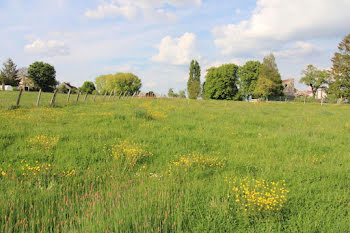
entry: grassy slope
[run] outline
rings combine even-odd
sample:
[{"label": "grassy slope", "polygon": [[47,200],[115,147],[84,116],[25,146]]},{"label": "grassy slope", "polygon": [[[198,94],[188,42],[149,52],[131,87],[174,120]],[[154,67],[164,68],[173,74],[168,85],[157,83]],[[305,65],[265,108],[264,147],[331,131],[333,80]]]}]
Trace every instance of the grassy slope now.
[{"label": "grassy slope", "polygon": [[[16,93],[6,94],[0,91],[0,168],[7,173],[0,178],[0,232],[29,230],[36,231],[82,231],[88,229],[92,232],[113,231],[128,232],[141,231],[149,232],[153,231],[218,232],[228,231],[305,232],[346,232],[350,227],[350,154],[349,149],[350,133],[349,106],[342,106],[284,103],[263,103],[259,105],[237,102],[197,101],[162,99],[124,99],[113,102],[73,105],[64,107],[65,96],[58,97],[60,108],[47,108],[31,109],[36,97],[35,93],[27,93],[23,101],[24,108],[16,110],[6,110],[16,99]],[[245,177],[275,181],[285,180],[289,190],[288,199],[281,212],[249,217],[226,195],[232,191],[225,182],[225,177],[241,179]],[[122,140],[144,144],[145,149],[155,154],[150,160],[131,171],[122,172],[115,165],[115,161],[104,152],[104,147],[118,144]],[[186,155],[193,152],[226,160],[228,165],[223,169],[191,170],[177,176],[164,176],[170,163],[182,155]],[[52,172],[38,176],[22,176],[24,163],[33,165],[40,164],[53,164]],[[31,148],[30,139],[39,135],[58,137],[57,145],[50,149]],[[75,169],[76,174],[68,177],[57,174]],[[320,162],[314,162],[314,154],[317,158],[326,157]],[[50,100],[50,95],[46,94],[43,99]]]}]

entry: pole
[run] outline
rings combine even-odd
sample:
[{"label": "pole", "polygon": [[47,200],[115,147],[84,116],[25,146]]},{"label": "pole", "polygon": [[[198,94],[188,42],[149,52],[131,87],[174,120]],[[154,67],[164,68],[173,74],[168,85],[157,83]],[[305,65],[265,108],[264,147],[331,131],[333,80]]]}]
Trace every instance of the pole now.
[{"label": "pole", "polygon": [[39,106],[41,95],[42,90],[40,88],[37,99],[36,107],[40,107]]}]

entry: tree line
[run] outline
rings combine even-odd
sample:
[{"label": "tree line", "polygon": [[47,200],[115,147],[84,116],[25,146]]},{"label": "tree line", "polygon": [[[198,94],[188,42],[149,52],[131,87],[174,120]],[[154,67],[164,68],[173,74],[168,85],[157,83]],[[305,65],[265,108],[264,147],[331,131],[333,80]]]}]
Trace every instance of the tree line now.
[{"label": "tree line", "polygon": [[[196,99],[199,97],[206,99],[229,100],[241,100],[251,98],[263,98],[268,99],[272,97],[284,96],[283,89],[282,80],[273,54],[272,53],[264,57],[263,62],[255,61],[248,61],[242,67],[235,64],[225,64],[219,67],[208,68],[205,80],[201,85],[200,76],[200,67],[198,61],[193,60],[190,65],[189,78],[187,84],[187,94],[190,99]],[[327,94],[339,98],[350,99],[350,33],[341,42],[338,47],[339,51],[335,53],[332,59],[333,67],[329,70],[321,70],[312,65],[308,65],[302,72],[303,76],[300,81],[311,88],[314,97],[319,88],[323,88]]]},{"label": "tree line", "polygon": [[83,85],[78,89],[69,85],[67,88],[67,83],[60,84],[56,79],[56,72],[54,67],[48,63],[40,62],[35,62],[28,67],[17,69],[17,66],[10,57],[3,65],[3,67],[0,71],[0,77],[1,89],[5,91],[5,84],[23,89],[27,88],[34,91],[41,90],[44,92],[52,92],[57,89],[59,93],[68,93],[69,89],[73,93],[81,92],[91,94],[96,91],[101,94],[109,93],[114,90],[116,94],[133,95],[139,92],[142,85],[140,79],[135,75],[131,73],[119,73],[99,76],[95,80],[95,84],[90,81],[85,81]]}]

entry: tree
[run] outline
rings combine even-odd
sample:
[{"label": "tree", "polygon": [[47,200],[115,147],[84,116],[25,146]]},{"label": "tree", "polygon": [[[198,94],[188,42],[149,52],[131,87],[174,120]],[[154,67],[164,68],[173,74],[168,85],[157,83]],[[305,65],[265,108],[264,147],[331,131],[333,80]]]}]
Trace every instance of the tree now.
[{"label": "tree", "polygon": [[5,85],[18,86],[19,81],[18,78],[18,72],[17,67],[11,58],[10,58],[6,61],[8,62],[3,63],[3,68],[0,72],[0,78],[2,85],[2,89],[5,90]]},{"label": "tree", "polygon": [[253,95],[256,87],[260,69],[261,65],[262,64],[258,61],[247,61],[244,66],[239,67],[238,73],[240,90],[239,88],[239,91],[240,95],[246,97],[246,98]]},{"label": "tree", "polygon": [[173,88],[170,88],[168,91],[168,97],[175,97],[175,92],[174,94]]},{"label": "tree", "polygon": [[95,89],[96,89],[94,83],[90,81],[85,81],[81,88],[80,87],[81,91],[81,92],[85,93],[92,94]]},{"label": "tree", "polygon": [[200,78],[201,74],[201,70],[199,64],[196,60],[192,60],[190,65],[190,69],[189,78],[187,84],[188,95],[190,99],[196,99],[199,97],[201,90]]},{"label": "tree", "polygon": [[207,70],[206,81],[203,87],[204,96],[205,98],[223,100],[225,99],[230,100],[234,99],[238,91],[237,84],[237,76],[238,66],[234,64],[227,64],[221,66],[217,68],[214,67]]},{"label": "tree", "polygon": [[43,91],[46,92],[52,92],[55,88],[58,83],[56,79],[56,72],[54,68],[54,67],[49,64],[41,62],[34,62],[34,63],[30,65],[28,69],[28,73],[29,77],[33,80],[35,85]]},{"label": "tree", "polygon": [[329,92],[335,95],[339,98],[345,98],[350,99],[350,33],[341,41],[338,47],[339,51],[335,53],[332,59],[333,64],[331,74],[333,78],[333,82],[331,83],[329,88]]},{"label": "tree", "polygon": [[[264,57],[263,62],[263,63],[260,68],[258,78],[257,84],[255,88],[254,94],[258,96],[264,96],[267,98],[271,96],[280,96],[284,95],[283,92],[283,87],[282,83],[281,76],[278,70],[274,55],[271,52],[268,56]],[[272,82],[270,82],[266,80],[270,80]],[[264,88],[268,88],[265,91]],[[260,83],[259,79],[261,79]],[[268,94],[268,96],[265,95]]]},{"label": "tree", "polygon": [[99,92],[103,94],[106,92],[108,92],[116,90],[116,93],[119,94],[133,95],[135,93],[139,92],[142,85],[141,80],[135,75],[131,73],[115,73],[117,74],[102,75],[100,76],[95,79],[96,87]]},{"label": "tree", "polygon": [[316,93],[319,88],[325,88],[325,86],[323,86],[327,83],[328,79],[328,72],[324,70],[318,70],[315,66],[311,65],[308,65],[305,70],[302,71],[302,74],[305,76],[300,79],[300,83],[303,83],[311,88],[314,98],[316,95]]},{"label": "tree", "polygon": [[180,90],[178,95],[179,95],[180,98],[186,98],[186,91],[184,90]]}]

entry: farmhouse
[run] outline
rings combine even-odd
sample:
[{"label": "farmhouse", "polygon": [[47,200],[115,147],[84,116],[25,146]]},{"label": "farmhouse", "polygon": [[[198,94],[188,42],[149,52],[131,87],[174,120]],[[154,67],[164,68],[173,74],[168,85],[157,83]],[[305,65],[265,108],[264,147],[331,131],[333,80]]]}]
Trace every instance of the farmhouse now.
[{"label": "farmhouse", "polygon": [[286,96],[290,99],[294,99],[295,98],[295,94],[294,79],[286,79],[288,80],[283,80],[282,83],[284,89],[283,91],[285,95]]}]

